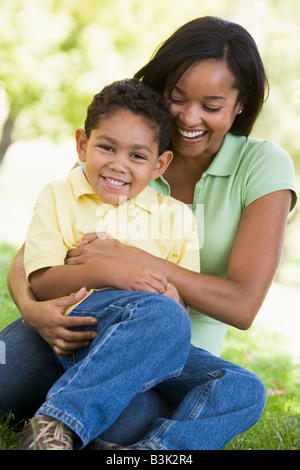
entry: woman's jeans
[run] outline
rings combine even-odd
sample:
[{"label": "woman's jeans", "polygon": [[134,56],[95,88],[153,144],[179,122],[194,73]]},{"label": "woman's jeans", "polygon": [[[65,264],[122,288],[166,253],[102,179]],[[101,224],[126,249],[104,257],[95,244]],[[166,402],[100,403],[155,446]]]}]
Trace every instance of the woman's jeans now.
[{"label": "woman's jeans", "polygon": [[[7,366],[12,353],[13,369],[2,374],[2,369],[6,365],[0,365],[0,412],[8,412],[8,405],[18,412],[19,417],[25,417],[31,409],[41,403],[51,381],[56,381],[38,412],[57,417],[71,427],[80,438],[79,447],[83,447],[97,436],[124,445],[138,441],[140,446],[156,449],[184,450],[201,449],[222,449],[233,437],[252,427],[260,417],[264,406],[265,394],[262,383],[255,375],[233,364],[227,362],[189,344],[190,332],[189,319],[184,309],[171,299],[161,295],[129,292],[106,291],[96,296],[92,295],[72,312],[79,315],[94,314],[99,318],[98,328],[99,334],[90,347],[77,351],[73,357],[66,360],[76,361],[60,379],[60,368],[55,358],[35,333],[18,321],[1,332],[0,339],[6,342]],[[176,408],[174,415],[170,403]]]}]

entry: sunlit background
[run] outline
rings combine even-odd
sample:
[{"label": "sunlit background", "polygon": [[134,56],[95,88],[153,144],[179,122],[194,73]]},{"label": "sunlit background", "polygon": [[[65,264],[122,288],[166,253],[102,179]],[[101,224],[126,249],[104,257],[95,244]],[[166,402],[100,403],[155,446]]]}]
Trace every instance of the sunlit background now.
[{"label": "sunlit background", "polygon": [[[274,141],[288,151],[295,164],[298,190],[300,186],[300,4],[299,0],[68,0],[0,0],[0,212],[1,216],[0,245],[18,247],[23,243],[37,194],[47,181],[64,178],[76,160],[74,137],[75,129],[83,125],[87,106],[94,94],[111,81],[131,76],[148,61],[159,44],[183,23],[200,16],[210,15],[219,16],[239,23],[251,33],[259,47],[267,72],[270,85],[270,94],[263,111],[252,133],[256,137]],[[257,321],[260,329],[252,334],[247,353],[242,351],[242,360],[249,357],[257,336],[262,348],[267,346],[265,332],[275,332],[285,338],[284,349],[293,370],[292,387],[299,382],[300,342],[300,208],[290,215],[281,267]],[[292,406],[292,416],[300,417],[299,403]],[[235,337],[227,339],[227,354],[234,346]],[[239,333],[238,348],[246,347],[243,341],[245,333]],[[260,349],[258,355],[262,357],[264,353]],[[278,386],[275,393],[283,389]],[[271,356],[268,348],[266,355]]]},{"label": "sunlit background", "polygon": [[[211,15],[220,16],[240,23],[252,34],[258,45],[266,67],[270,84],[270,96],[253,132],[256,137],[273,140],[286,149],[293,158],[299,178],[300,168],[300,58],[298,45],[300,41],[300,3],[296,0],[201,0],[0,0],[0,128],[3,132],[0,147],[0,200],[1,222],[0,240],[20,244],[24,239],[35,198],[40,188],[49,180],[63,177],[76,159],[73,138],[76,127],[82,126],[87,106],[92,96],[106,84],[114,80],[132,76],[151,56],[158,45],[183,23],[198,16]],[[296,210],[289,223],[284,260],[279,275],[285,281],[300,285],[300,268],[299,217]]]}]

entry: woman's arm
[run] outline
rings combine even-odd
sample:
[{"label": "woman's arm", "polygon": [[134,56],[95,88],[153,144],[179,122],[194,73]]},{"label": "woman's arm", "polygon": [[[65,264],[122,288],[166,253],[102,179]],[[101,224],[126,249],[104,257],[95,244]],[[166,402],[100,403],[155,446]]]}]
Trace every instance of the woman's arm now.
[{"label": "woman's arm", "polygon": [[244,210],[236,238],[230,256],[228,268],[227,279],[223,279],[202,274],[195,274],[191,272],[182,272],[169,265],[164,264],[164,271],[167,277],[177,288],[186,303],[195,309],[223,322],[241,329],[248,329],[253,322],[263,302],[275,275],[280,262],[283,246],[287,218],[291,200],[291,193],[287,191],[279,191],[257,199]]},{"label": "woman's arm", "polygon": [[244,210],[229,260],[227,280],[199,273],[192,272],[167,261],[152,256],[138,249],[130,247],[125,247],[115,240],[95,240],[78,248],[68,255],[67,264],[77,264],[83,262],[89,262],[95,258],[95,249],[100,254],[103,249],[106,253],[111,249],[110,253],[135,262],[146,263],[156,269],[164,272],[169,282],[175,285],[186,304],[193,308],[218,320],[241,329],[248,329],[251,325],[262,304],[276,273],[281,257],[283,246],[287,219],[291,201],[291,193],[288,189],[269,194],[258,199],[252,203]]}]

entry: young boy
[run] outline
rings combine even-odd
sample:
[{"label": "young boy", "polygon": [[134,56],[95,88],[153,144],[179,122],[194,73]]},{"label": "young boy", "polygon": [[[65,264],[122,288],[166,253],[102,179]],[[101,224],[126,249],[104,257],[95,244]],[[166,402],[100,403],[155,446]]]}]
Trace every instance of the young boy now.
[{"label": "young boy", "polygon": [[195,271],[200,269],[196,222],[189,208],[180,202],[158,193],[148,186],[149,179],[158,178],[166,169],[172,158],[172,153],[168,148],[171,138],[171,117],[163,98],[134,78],[113,83],[96,95],[88,109],[85,128],[76,130],[77,151],[80,160],[85,163],[85,170],[79,167],[71,171],[66,180],[47,185],[39,196],[34,215],[28,230],[25,253],[25,268],[27,277],[37,298],[46,299],[70,294],[84,285],[89,289],[86,298],[65,313],[72,315],[90,315],[98,318],[97,335],[90,346],[76,351],[71,357],[61,359],[66,372],[49,391],[45,402],[24,430],[21,449],[62,447],[72,449],[75,436],[77,448],[82,448],[111,425],[137,393],[141,393],[167,378],[178,375],[184,366],[190,347],[190,321],[186,310],[172,298],[174,291],[163,274],[144,266],[129,264],[110,256],[104,267],[103,260],[77,266],[65,265],[64,261],[69,249],[76,247],[86,232],[105,232],[127,245],[135,246]]}]

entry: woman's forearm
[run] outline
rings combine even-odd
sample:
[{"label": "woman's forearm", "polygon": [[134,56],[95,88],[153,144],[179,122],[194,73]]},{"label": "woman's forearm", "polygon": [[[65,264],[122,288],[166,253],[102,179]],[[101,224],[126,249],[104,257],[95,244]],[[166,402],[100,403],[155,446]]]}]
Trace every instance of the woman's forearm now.
[{"label": "woman's forearm", "polygon": [[7,283],[10,294],[14,302],[22,314],[24,309],[26,311],[26,306],[30,306],[31,302],[36,301],[36,299],[26,279],[25,271],[24,266],[24,245],[23,245],[13,260],[8,271],[7,278]]},{"label": "woman's forearm", "polygon": [[[260,297],[253,295],[247,285],[234,280],[220,278],[200,273],[192,272],[173,263],[153,256],[141,251],[138,253],[136,250],[135,254],[141,261],[158,270],[163,271],[169,282],[173,284],[177,289],[186,305],[194,309],[215,319],[240,329],[248,329],[252,323],[264,297],[264,295]],[[267,286],[264,292],[267,293]]]}]

